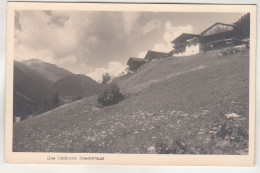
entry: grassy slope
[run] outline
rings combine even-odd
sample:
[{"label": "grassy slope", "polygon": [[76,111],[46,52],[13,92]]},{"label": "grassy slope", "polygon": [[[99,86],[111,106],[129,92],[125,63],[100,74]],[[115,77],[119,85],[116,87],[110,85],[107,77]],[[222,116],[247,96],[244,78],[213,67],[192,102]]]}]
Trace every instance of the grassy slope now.
[{"label": "grassy slope", "polygon": [[[14,124],[14,151],[55,152],[88,152],[115,153],[119,152],[128,153],[165,153],[166,149],[169,153],[226,154],[242,154],[247,153],[248,107],[248,55],[232,55],[224,57],[219,57],[215,55],[204,54],[178,59],[168,59],[156,61],[145,65],[136,75],[122,79],[119,83],[123,91],[132,93],[130,97],[116,105],[100,109],[96,108],[95,97],[87,98],[61,107],[35,118]],[[230,127],[234,131],[240,131],[241,135],[232,140],[228,140],[219,133],[224,126]],[[229,113],[235,113],[241,116],[237,118],[227,119],[225,115]]]}]

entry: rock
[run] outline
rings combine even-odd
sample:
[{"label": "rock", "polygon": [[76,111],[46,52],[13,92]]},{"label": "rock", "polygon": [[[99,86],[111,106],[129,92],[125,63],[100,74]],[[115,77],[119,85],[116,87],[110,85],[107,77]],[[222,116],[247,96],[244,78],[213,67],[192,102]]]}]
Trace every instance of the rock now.
[{"label": "rock", "polygon": [[235,113],[229,113],[231,114],[226,114],[226,116],[228,119],[231,118],[237,118],[241,116]]},{"label": "rock", "polygon": [[154,130],[156,128],[153,126],[148,129],[150,130]]},{"label": "rock", "polygon": [[155,153],[156,149],[154,146],[149,147],[147,150],[149,151],[147,152],[154,153]]}]

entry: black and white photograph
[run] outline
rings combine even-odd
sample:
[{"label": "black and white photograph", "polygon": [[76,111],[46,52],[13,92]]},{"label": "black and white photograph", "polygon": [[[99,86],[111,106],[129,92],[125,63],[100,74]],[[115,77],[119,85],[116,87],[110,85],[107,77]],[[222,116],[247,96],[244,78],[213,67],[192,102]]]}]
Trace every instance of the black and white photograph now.
[{"label": "black and white photograph", "polygon": [[[45,160],[105,160],[106,154],[114,154],[118,155],[131,154],[150,156],[221,156],[225,155],[234,156],[249,156],[250,140],[254,140],[254,129],[250,129],[250,121],[254,122],[254,96],[250,89],[254,83],[254,69],[250,63],[255,61],[255,57],[250,52],[255,51],[255,40],[252,42],[252,22],[255,23],[255,14],[252,9],[246,10],[187,11],[173,10],[169,11],[137,10],[92,10],[88,7],[84,10],[68,9],[17,9],[13,10],[12,56],[8,56],[11,74],[10,80],[12,85],[7,86],[11,99],[12,105],[7,107],[10,130],[8,135],[11,139],[10,152],[14,154],[39,153],[65,155],[49,157]],[[102,154],[97,157],[73,156],[65,156],[72,153],[91,154]]]}]

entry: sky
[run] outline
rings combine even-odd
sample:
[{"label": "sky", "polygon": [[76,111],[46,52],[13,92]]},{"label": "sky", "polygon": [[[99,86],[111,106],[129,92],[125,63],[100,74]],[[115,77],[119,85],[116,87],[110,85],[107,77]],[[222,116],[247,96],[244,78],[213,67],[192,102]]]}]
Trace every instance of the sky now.
[{"label": "sky", "polygon": [[15,11],[15,44],[14,55],[15,60],[20,61],[36,58],[46,62],[51,63],[77,74],[84,74],[89,76],[100,83],[103,73],[108,73],[113,77],[117,76],[126,69],[129,57],[134,57],[143,58],[148,50],[167,52],[172,51],[172,46],[171,41],[183,33],[191,33],[198,34],[212,25],[217,22],[228,23],[234,23],[241,17],[242,13],[215,13],[159,12],[125,12],[91,11]]}]

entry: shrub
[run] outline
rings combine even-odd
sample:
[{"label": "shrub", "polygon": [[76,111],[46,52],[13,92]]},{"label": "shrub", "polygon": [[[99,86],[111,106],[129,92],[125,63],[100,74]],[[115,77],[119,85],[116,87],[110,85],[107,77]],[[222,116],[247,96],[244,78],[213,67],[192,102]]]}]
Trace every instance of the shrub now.
[{"label": "shrub", "polygon": [[112,84],[108,84],[104,90],[98,97],[98,103],[103,107],[111,105],[116,104],[122,100],[124,99],[124,97],[122,93],[121,93],[118,85],[114,83],[110,83]]}]

